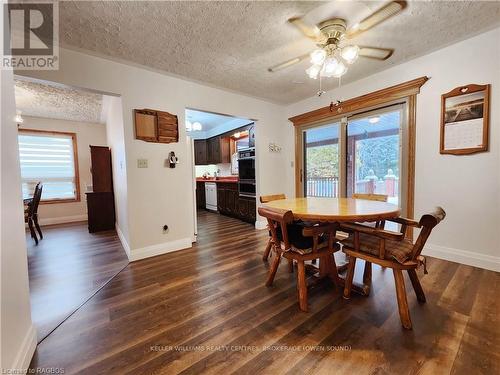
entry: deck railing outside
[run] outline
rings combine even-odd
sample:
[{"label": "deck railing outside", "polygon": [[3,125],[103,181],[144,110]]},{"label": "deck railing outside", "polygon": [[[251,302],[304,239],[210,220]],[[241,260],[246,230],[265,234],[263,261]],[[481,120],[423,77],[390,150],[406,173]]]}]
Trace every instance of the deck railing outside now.
[{"label": "deck railing outside", "polygon": [[330,198],[338,197],[338,177],[334,176],[335,177],[307,177],[307,196],[312,197],[332,197]]}]

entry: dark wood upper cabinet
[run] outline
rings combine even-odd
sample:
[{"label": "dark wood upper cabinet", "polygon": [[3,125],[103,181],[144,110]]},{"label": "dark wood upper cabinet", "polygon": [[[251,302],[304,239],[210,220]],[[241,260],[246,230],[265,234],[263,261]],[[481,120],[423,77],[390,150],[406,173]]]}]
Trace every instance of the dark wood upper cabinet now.
[{"label": "dark wood upper cabinet", "polygon": [[194,149],[195,165],[204,165],[208,164],[207,153],[207,141],[205,140],[195,140],[194,143]]},{"label": "dark wood upper cabinet", "polygon": [[224,163],[231,163],[230,146],[230,141],[229,137],[223,137],[218,136],[203,140],[194,140],[195,165],[217,164]]},{"label": "dark wood upper cabinet", "polygon": [[93,192],[113,192],[112,174],[111,157],[111,152],[108,147],[98,146],[90,146],[91,158],[91,168],[92,180]]}]

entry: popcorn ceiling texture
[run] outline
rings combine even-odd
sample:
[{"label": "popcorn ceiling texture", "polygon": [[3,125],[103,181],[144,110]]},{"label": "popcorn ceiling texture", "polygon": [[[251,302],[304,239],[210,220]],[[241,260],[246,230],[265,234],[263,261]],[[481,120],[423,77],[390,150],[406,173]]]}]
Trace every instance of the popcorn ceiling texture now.
[{"label": "popcorn ceiling texture", "polygon": [[56,86],[23,80],[15,80],[16,108],[22,111],[22,115],[38,117],[77,121],[97,123],[101,123],[102,95],[65,87]]},{"label": "popcorn ceiling texture", "polygon": [[[202,2],[179,1],[157,2],[106,2],[66,1],[60,3],[60,38],[63,46],[71,46],[121,60],[125,60],[224,88],[281,103],[290,103],[312,96],[318,89],[318,82],[307,78],[304,71],[308,64],[307,60],[286,70],[270,74],[266,68],[310,51],[315,47],[313,42],[305,38],[294,28],[287,23],[287,18],[313,13],[323,2],[242,1]],[[360,58],[342,79],[343,83],[354,81],[394,65],[490,29],[500,24],[500,1],[412,1],[402,13],[353,40],[357,44],[370,46],[395,48],[396,52],[390,59],[384,62]],[[315,23],[343,12],[351,24],[380,7],[384,1],[366,1],[356,3],[357,11],[352,11],[353,3],[336,1],[331,5],[336,8],[334,14],[321,10]],[[338,80],[324,81],[327,90],[338,86]]]}]

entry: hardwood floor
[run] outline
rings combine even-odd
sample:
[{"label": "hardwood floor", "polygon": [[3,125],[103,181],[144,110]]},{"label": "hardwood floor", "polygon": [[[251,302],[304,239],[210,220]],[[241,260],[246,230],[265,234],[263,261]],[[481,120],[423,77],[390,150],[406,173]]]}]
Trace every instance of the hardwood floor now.
[{"label": "hardwood floor", "polygon": [[500,274],[436,259],[428,259],[429,275],[419,272],[427,298],[427,304],[418,304],[409,281],[405,278],[414,329],[408,332],[401,327],[395,296],[393,273],[374,267],[372,294],[368,297],[353,295],[350,301],[342,300],[341,291],[325,283],[317,286],[309,295],[310,313],[299,312],[296,294],[295,276],[288,273],[286,264],[282,264],[271,289],[264,286],[268,264],[261,259],[267,239],[267,231],[257,231],[250,225],[234,219],[200,211],[198,243],[193,248],[131,263],[77,312],[39,345],[31,366],[64,368],[65,373],[106,374],[236,373],[240,374],[321,373],[370,374],[376,373],[467,374],[499,374],[499,288]]},{"label": "hardwood floor", "polygon": [[107,282],[128,264],[128,258],[117,236],[115,231],[109,231],[89,234],[86,222],[48,226],[42,227],[44,237],[37,246],[27,233],[28,255],[28,264],[32,313],[32,319],[37,329],[38,343],[42,340],[65,319]]}]

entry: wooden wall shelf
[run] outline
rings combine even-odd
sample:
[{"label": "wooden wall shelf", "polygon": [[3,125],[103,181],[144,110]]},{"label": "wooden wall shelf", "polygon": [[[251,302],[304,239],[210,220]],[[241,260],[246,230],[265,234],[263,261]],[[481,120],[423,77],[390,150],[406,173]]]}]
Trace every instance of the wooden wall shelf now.
[{"label": "wooden wall shelf", "polygon": [[166,112],[149,109],[135,109],[134,112],[135,134],[135,138],[141,140],[148,142],[161,143],[175,143],[179,141],[178,118],[177,116]]}]

